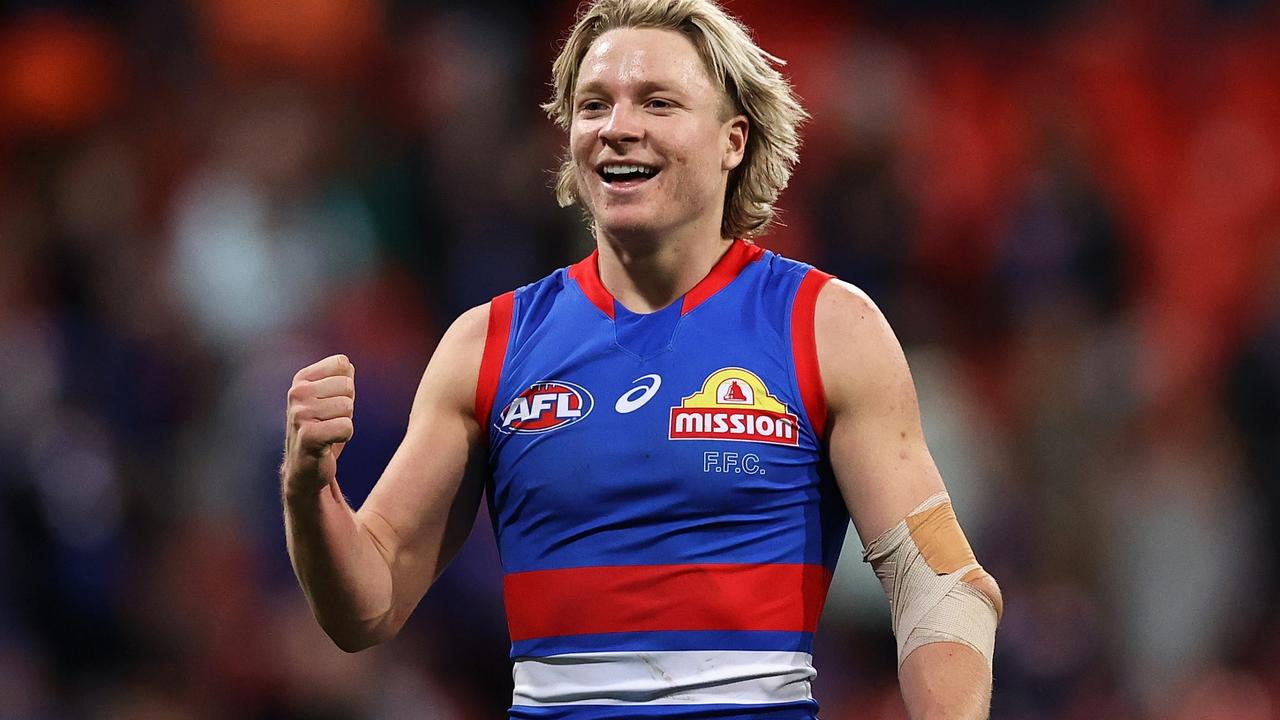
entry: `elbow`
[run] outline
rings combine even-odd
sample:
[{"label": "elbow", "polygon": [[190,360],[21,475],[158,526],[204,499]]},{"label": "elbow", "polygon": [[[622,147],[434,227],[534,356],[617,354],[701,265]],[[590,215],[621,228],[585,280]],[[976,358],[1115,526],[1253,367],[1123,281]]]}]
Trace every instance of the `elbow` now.
[{"label": "elbow", "polygon": [[321,627],[337,647],[347,653],[356,653],[375,646],[394,638],[399,632],[399,624],[394,625],[384,619],[372,622],[351,624],[322,623]]},{"label": "elbow", "polygon": [[983,569],[977,577],[966,578],[965,582],[986,597],[996,611],[997,623],[1002,619],[1004,608],[1003,595],[995,579]]},{"label": "elbow", "polygon": [[327,634],[338,648],[347,653],[353,654],[377,645],[384,640],[371,635],[344,634],[331,632]]}]

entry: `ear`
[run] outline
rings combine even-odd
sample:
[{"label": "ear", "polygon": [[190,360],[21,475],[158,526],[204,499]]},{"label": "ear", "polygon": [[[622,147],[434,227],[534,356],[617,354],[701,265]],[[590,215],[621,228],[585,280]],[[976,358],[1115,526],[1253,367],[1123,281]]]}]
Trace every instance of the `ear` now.
[{"label": "ear", "polygon": [[749,121],[745,115],[736,115],[725,122],[723,127],[725,140],[722,164],[722,170],[731,171],[740,165],[744,157],[749,130]]}]

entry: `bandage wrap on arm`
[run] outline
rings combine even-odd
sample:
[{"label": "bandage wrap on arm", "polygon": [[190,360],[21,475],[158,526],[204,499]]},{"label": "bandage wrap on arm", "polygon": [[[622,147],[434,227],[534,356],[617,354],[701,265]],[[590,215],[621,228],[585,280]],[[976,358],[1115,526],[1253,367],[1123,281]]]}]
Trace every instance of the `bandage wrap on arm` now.
[{"label": "bandage wrap on arm", "polygon": [[889,600],[900,665],[912,651],[926,644],[938,642],[958,642],[969,646],[982,655],[991,666],[998,615],[992,599],[967,583],[987,574],[978,563],[957,521],[947,493],[941,492],[927,498],[901,522],[878,537],[866,547],[863,558],[871,564]]}]

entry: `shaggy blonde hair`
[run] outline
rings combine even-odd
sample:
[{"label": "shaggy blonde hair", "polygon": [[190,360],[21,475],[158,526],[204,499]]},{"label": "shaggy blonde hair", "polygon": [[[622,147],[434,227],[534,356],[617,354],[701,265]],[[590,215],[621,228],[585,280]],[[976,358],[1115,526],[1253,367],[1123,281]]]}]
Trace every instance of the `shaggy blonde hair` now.
[{"label": "shaggy blonde hair", "polygon": [[[798,126],[808,117],[787,81],[775,67],[786,63],[757,46],[741,22],[729,15],[712,0],[597,0],[584,6],[553,67],[553,97],[541,107],[563,128],[569,130],[574,114],[573,96],[582,61],[593,41],[612,29],[639,27],[674,30],[686,36],[696,48],[713,82],[718,84],[730,102],[734,113],[747,116],[749,127],[743,162],[729,174],[720,233],[724,237],[751,237],[763,233],[775,217],[774,203],[789,181],[800,144]],[[555,197],[562,208],[580,201],[573,162],[567,151],[555,185]]]}]

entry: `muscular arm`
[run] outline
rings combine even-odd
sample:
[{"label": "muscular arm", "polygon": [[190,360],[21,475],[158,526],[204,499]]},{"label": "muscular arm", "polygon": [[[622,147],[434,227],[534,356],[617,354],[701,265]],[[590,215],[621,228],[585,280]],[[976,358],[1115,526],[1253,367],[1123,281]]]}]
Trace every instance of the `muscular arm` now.
[{"label": "muscular arm", "polygon": [[[291,411],[289,440],[282,475],[287,543],[293,566],[318,622],[341,649],[353,652],[383,642],[396,634],[428,588],[452,559],[470,532],[482,492],[483,436],[473,414],[475,390],[488,319],[488,305],[473,309],[459,318],[444,336],[424,374],[416,394],[404,440],[358,513],[344,501],[336,477],[336,457],[342,442],[310,454],[292,439],[306,433],[308,418]],[[293,409],[295,393],[308,382],[305,369],[296,380],[289,399]],[[347,373],[343,359],[337,361],[340,373]],[[332,377],[315,382],[333,383]],[[354,368],[348,369],[354,385]]]},{"label": "muscular arm", "polygon": [[[926,445],[921,427],[915,389],[900,346],[880,312],[864,294],[846,283],[831,281],[820,292],[815,313],[815,327],[819,365],[827,400],[830,455],[837,480],[864,546],[897,524],[927,498],[945,487]],[[910,653],[902,663],[898,677],[909,715],[915,720],[939,718],[974,719],[988,717],[991,675],[985,659],[971,648],[958,642],[929,643]],[[989,575],[971,582],[1000,609],[999,589]]]}]

